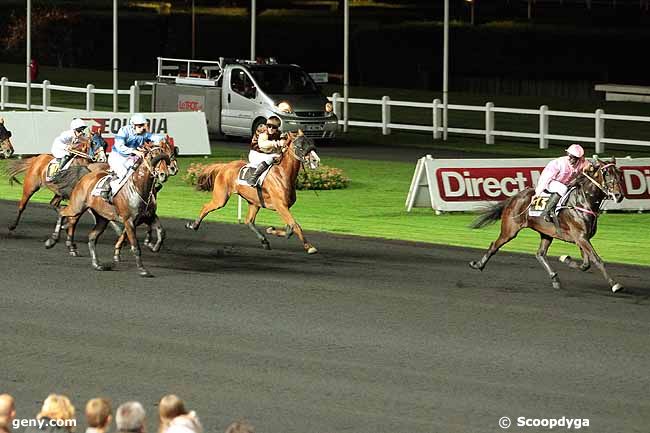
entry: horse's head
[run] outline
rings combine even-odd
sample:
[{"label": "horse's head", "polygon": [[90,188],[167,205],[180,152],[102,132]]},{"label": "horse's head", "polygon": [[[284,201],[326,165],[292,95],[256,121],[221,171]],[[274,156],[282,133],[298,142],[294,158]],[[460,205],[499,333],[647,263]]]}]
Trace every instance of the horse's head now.
[{"label": "horse's head", "polygon": [[151,174],[151,176],[161,183],[165,183],[169,175],[169,168],[171,164],[171,160],[162,147],[157,144],[145,147],[144,164],[148,169]]},{"label": "horse's head", "polygon": [[0,118],[0,158],[4,158],[9,159],[13,154],[15,152],[10,139],[12,135],[10,131],[5,128],[4,123],[4,119]]},{"label": "horse's head", "polygon": [[158,144],[160,146],[163,153],[168,156],[171,162],[168,166],[168,172],[171,177],[177,174],[179,170],[178,164],[177,157],[179,153],[179,149],[177,146],[173,145],[169,136],[165,136]]},{"label": "horse's head", "polygon": [[101,136],[100,132],[96,132],[91,135],[90,142],[89,156],[98,162],[102,163],[107,162],[106,151],[108,144]]},{"label": "horse's head", "polygon": [[294,157],[298,160],[305,164],[309,164],[312,169],[316,169],[321,161],[316,152],[316,147],[312,139],[304,135],[303,130],[299,130],[294,133],[292,132],[288,134],[289,138],[289,147],[291,150]]},{"label": "horse's head", "polygon": [[622,171],[617,167],[615,158],[608,160],[601,160],[596,157],[594,163],[586,170],[586,174],[592,178],[596,182],[594,182],[607,197],[608,198],[613,200],[617,203],[620,203],[624,198],[622,175]]}]

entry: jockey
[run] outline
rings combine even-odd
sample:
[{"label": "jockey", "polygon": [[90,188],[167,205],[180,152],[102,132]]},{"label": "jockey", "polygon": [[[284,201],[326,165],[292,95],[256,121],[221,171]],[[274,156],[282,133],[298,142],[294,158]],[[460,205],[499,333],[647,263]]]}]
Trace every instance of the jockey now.
[{"label": "jockey", "polygon": [[156,142],[164,138],[161,134],[153,134],[147,131],[147,119],[141,114],[134,114],[130,119],[130,124],[122,127],[116,134],[112,150],[108,158],[110,169],[116,175],[111,182],[105,182],[101,192],[102,198],[108,200],[110,195],[111,189],[110,184],[117,186],[124,178],[135,164],[139,158],[143,157],[143,152],[139,149],[148,141]]},{"label": "jockey", "polygon": [[561,197],[567,192],[567,184],[585,169],[590,164],[584,157],[584,150],[579,144],[573,144],[566,149],[566,156],[560,157],[548,163],[542,172],[539,179],[535,192],[538,196],[545,191],[551,193],[543,213],[545,221],[551,222],[553,211]]},{"label": "jockey", "polygon": [[259,126],[255,132],[251,142],[249,154],[249,165],[256,168],[254,172],[249,171],[246,180],[250,186],[255,186],[259,178],[267,168],[271,166],[276,158],[280,156],[286,145],[284,137],[279,130],[281,122],[280,118],[276,116],[270,116],[266,123]]},{"label": "jockey", "polygon": [[87,126],[84,121],[78,118],[71,120],[70,129],[62,132],[53,142],[51,150],[52,155],[59,160],[59,167],[57,168],[57,172],[63,169],[73,156],[69,151],[73,148],[80,136],[83,136]]}]

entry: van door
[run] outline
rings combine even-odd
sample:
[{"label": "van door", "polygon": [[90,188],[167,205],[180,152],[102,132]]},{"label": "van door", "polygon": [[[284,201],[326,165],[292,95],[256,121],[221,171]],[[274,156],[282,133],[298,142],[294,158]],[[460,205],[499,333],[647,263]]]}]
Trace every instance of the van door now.
[{"label": "van door", "polygon": [[221,130],[226,134],[241,136],[251,136],[252,124],[254,117],[254,113],[257,108],[257,90],[248,72],[244,68],[235,66],[230,70],[230,74],[226,74],[224,82],[223,95],[222,121]]}]

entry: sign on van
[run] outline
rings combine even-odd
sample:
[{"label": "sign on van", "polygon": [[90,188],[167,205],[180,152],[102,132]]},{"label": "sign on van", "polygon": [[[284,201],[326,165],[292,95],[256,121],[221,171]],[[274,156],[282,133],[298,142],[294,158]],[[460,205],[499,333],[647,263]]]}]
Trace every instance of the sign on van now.
[{"label": "sign on van", "polygon": [[328,73],[326,72],[312,72],[314,73],[309,73],[309,74],[316,84],[317,83],[328,83]]}]

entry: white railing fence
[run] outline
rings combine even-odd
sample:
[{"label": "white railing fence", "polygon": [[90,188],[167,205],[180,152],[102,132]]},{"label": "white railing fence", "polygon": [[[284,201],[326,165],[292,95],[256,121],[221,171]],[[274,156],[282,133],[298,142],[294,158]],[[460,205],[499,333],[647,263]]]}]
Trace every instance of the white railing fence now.
[{"label": "white railing fence", "polygon": [[[587,142],[595,144],[595,153],[602,154],[605,150],[605,144],[616,144],[640,146],[650,146],[650,141],[644,141],[631,139],[609,138],[605,136],[605,121],[610,120],[636,122],[650,122],[650,117],[613,114],[606,114],[601,108],[592,113],[561,111],[550,110],[545,104],[536,109],[528,109],[496,107],[491,101],[482,106],[448,104],[448,110],[483,112],[485,119],[482,129],[447,127],[449,133],[484,135],[486,144],[493,144],[496,136],[525,138],[539,140],[539,149],[548,149],[549,140],[554,140],[574,142]],[[438,98],[429,103],[391,100],[388,96],[383,96],[381,100],[354,98],[349,98],[348,104],[361,104],[381,106],[381,122],[348,120],[348,125],[375,128],[382,128],[382,135],[389,135],[392,129],[431,132],[434,140],[441,138],[443,130],[442,119],[443,104]],[[594,136],[584,136],[553,134],[549,133],[549,117],[562,117],[594,119]],[[537,132],[509,131],[495,129],[495,118],[497,113],[519,114],[539,117],[539,127]],[[391,119],[391,107],[407,107],[425,109],[430,113],[425,118],[431,118],[431,125],[421,125],[393,123]],[[334,104],[334,111],[339,118],[339,124],[345,124],[342,116],[341,105],[345,100],[340,94],[334,93],[329,99]]]},{"label": "white railing fence", "polygon": [[[40,83],[31,83],[31,89],[42,89],[41,104],[32,104],[30,100],[24,103],[10,102],[10,88],[27,88],[26,82],[11,82],[6,76],[0,79],[0,110],[5,110],[9,108],[30,109],[35,109],[45,111],[76,111],[80,108],[72,108],[69,106],[54,105],[52,101],[52,91],[58,91],[72,93],[85,94],[85,111],[96,111],[95,99],[95,95],[113,95],[113,89],[97,89],[93,84],[89,84],[85,87],[77,87],[57,85],[52,85],[48,79]],[[151,94],[151,91],[143,91],[140,87],[149,83],[136,81],[128,90],[118,90],[118,95],[128,96],[129,100],[129,113],[140,111],[140,95]],[[78,103],[83,103],[81,97]]]}]

